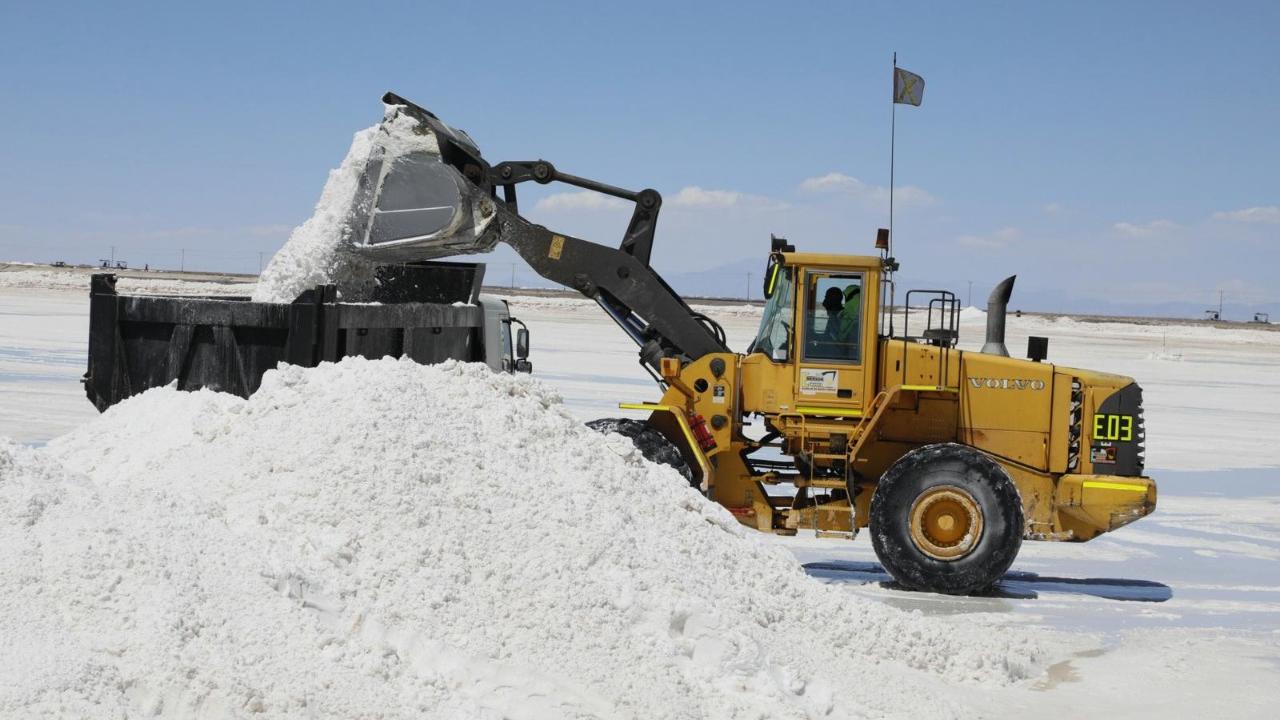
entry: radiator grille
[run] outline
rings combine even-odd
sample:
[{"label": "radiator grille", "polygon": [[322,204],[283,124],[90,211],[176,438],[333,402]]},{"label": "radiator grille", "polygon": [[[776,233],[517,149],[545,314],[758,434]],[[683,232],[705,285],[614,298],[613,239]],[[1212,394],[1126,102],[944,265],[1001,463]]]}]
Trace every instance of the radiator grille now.
[{"label": "radiator grille", "polygon": [[1082,430],[1083,390],[1082,384],[1079,378],[1072,378],[1070,401],[1069,433],[1067,466],[1068,472],[1074,472],[1079,468],[1080,449]]}]

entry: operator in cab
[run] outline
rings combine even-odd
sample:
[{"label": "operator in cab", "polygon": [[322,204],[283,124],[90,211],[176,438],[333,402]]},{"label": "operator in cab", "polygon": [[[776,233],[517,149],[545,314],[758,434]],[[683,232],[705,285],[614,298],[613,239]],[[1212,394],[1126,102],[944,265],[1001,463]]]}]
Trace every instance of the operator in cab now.
[{"label": "operator in cab", "polygon": [[831,287],[826,290],[822,304],[827,314],[826,322],[824,326],[825,341],[834,342],[838,340],[837,331],[840,324],[840,315],[844,304],[841,290],[836,287]]},{"label": "operator in cab", "polygon": [[844,288],[841,294],[843,302],[838,317],[838,323],[835,334],[835,338],[838,342],[847,343],[855,342],[858,336],[860,313],[860,287],[855,284],[850,284]]},{"label": "operator in cab", "polygon": [[[859,340],[860,320],[860,285],[850,284],[844,287],[834,286],[826,288],[821,304],[826,316],[817,335],[811,350],[811,357],[826,359],[843,360],[858,356],[856,346]],[[816,323],[811,319],[811,326]]]}]

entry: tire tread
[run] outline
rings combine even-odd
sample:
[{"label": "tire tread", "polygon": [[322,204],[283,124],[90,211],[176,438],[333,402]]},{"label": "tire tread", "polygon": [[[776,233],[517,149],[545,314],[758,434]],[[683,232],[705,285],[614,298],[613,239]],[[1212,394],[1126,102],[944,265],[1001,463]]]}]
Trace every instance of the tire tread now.
[{"label": "tire tread", "polygon": [[[1024,530],[1022,502],[1016,486],[1002,467],[987,455],[971,447],[954,443],[941,443],[921,447],[906,454],[887,470],[878,483],[871,505],[871,526],[873,546],[882,565],[900,584],[911,589],[951,594],[969,594],[987,589],[1000,579],[1012,564],[1020,548]],[[941,484],[958,484],[973,495],[983,510],[983,535],[972,553],[956,561],[941,561],[926,555],[916,548],[907,526],[911,505],[922,490]],[[943,474],[954,479],[948,482],[936,481]]]}]

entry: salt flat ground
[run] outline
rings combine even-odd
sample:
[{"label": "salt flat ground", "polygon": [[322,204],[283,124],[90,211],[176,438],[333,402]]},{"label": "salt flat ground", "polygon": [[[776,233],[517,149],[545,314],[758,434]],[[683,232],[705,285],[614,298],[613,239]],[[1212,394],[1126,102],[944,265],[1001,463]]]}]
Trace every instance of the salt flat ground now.
[{"label": "salt flat ground", "polygon": [[[991,597],[957,598],[894,590],[864,536],[852,542],[805,537],[770,538],[792,552],[813,577],[877,601],[952,621],[1052,627],[1080,638],[1044,676],[1014,688],[956,688],[956,696],[984,715],[1107,713],[1110,717],[1272,717],[1280,699],[1280,451],[1273,438],[1280,430],[1280,333],[1245,328],[1225,330],[1191,324],[1144,325],[1010,317],[1009,347],[1016,356],[1025,348],[1027,335],[1049,335],[1052,362],[1131,375],[1144,386],[1148,429],[1148,472],[1160,482],[1160,505],[1153,516],[1086,544],[1026,543],[1014,567]],[[87,289],[42,286],[39,281],[6,284],[0,275],[0,435],[38,445],[96,415],[81,389],[88,325]],[[559,388],[569,409],[584,419],[618,415],[618,401],[654,399],[658,392],[637,361],[634,346],[596,307],[583,301],[512,296],[513,313],[531,325],[535,376]],[[724,324],[732,347],[744,349],[759,323],[756,307],[700,307]],[[982,314],[964,313],[961,348],[974,350],[982,344]]]}]

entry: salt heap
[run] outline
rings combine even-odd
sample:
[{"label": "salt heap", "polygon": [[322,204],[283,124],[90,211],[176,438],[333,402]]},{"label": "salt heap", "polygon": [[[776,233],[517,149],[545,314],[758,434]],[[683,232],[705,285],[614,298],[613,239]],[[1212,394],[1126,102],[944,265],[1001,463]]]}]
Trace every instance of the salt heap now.
[{"label": "salt heap", "polygon": [[312,369],[281,366],[252,398],[160,388],[136,396],[39,451],[0,443],[0,642],[23,661],[0,663],[0,716],[245,716],[489,718],[687,718],[946,717],[966,714],[946,699],[955,684],[1006,684],[1034,674],[1044,655],[1030,631],[920,616],[839,591],[805,576],[792,557],[689,488],[676,471],[646,462],[624,438],[590,432],[561,408],[554,390],[526,376],[493,373],[481,365],[350,359]]},{"label": "salt heap", "polygon": [[359,299],[375,282],[375,264],[350,250],[351,232],[350,224],[360,180],[370,156],[376,151],[384,150],[390,155],[419,151],[440,154],[434,134],[414,132],[419,122],[408,115],[393,113],[393,106],[388,106],[388,121],[356,133],[346,156],[339,167],[332,170],[311,218],[295,229],[285,244],[273,257],[261,274],[252,298],[256,302],[291,303],[300,293],[319,284],[333,283],[349,299]]}]

